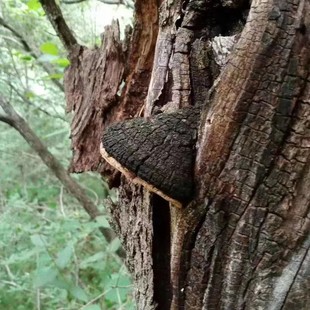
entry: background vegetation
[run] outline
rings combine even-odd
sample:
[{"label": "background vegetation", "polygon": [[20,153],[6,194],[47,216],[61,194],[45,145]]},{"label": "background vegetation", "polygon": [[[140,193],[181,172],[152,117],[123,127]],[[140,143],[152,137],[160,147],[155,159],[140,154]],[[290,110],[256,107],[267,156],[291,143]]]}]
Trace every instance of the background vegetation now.
[{"label": "background vegetation", "polygon": [[[117,238],[106,240],[98,228],[110,228],[104,209],[104,199],[110,194],[104,181],[96,174],[78,175],[72,176],[85,190],[102,215],[91,221],[89,216],[67,189],[45,165],[37,154],[27,143],[16,129],[6,123],[6,113],[0,107],[0,179],[0,309],[16,310],[29,309],[133,309],[130,278],[118,254],[120,243]],[[66,115],[62,82],[64,70],[69,64],[60,42],[48,22],[38,1],[34,0],[8,0],[0,2],[0,98],[14,107],[63,167],[67,169],[71,155],[69,135],[70,115]],[[100,1],[85,1],[75,4],[66,4],[64,0],[60,5],[67,20],[82,44],[90,46],[100,43],[100,36],[104,25],[110,22],[113,17],[119,17],[122,25],[130,22],[131,11],[128,5],[106,5]]]}]

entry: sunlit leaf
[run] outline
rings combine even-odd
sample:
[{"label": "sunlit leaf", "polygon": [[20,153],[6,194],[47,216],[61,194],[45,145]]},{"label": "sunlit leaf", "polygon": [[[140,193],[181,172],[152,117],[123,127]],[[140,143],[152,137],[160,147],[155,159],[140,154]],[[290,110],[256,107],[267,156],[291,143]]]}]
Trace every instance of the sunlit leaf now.
[{"label": "sunlit leaf", "polygon": [[58,48],[54,43],[50,42],[47,42],[43,43],[40,47],[41,52],[47,54],[54,55],[58,55]]},{"label": "sunlit leaf", "polygon": [[70,65],[70,61],[66,58],[59,58],[53,61],[51,61],[61,67],[65,68]]},{"label": "sunlit leaf", "polygon": [[25,92],[24,96],[25,94],[26,98],[30,99],[35,97],[35,94],[33,92],[29,91],[28,91],[26,92]]},{"label": "sunlit leaf", "polygon": [[41,9],[41,5],[39,1],[40,0],[29,0],[27,3],[28,8],[31,10],[37,11],[40,7]]},{"label": "sunlit leaf", "polygon": [[64,75],[61,73],[54,73],[56,74],[51,74],[46,77],[48,79],[62,79]]},{"label": "sunlit leaf", "polygon": [[20,55],[20,59],[24,61],[31,61],[33,59],[32,56],[28,55]]}]

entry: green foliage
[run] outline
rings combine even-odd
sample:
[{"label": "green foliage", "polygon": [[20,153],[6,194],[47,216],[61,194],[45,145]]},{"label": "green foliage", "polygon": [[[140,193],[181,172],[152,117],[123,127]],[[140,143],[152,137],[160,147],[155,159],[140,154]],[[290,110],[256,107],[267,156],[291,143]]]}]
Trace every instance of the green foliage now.
[{"label": "green foliage", "polygon": [[[67,192],[15,129],[11,128],[6,124],[0,122],[0,309],[15,310],[46,309],[86,309],[90,310],[107,309],[134,309],[131,297],[132,288],[129,276],[116,252],[121,247],[118,238],[108,244],[99,231],[100,227],[109,228],[107,216],[103,215],[91,222],[87,214]],[[71,156],[69,134],[69,116],[65,114],[65,105],[64,94],[56,82],[62,83],[64,71],[70,63],[60,42],[46,17],[38,0],[0,0],[0,14],[3,19],[18,35],[0,25],[0,95],[8,99],[34,130],[41,140],[66,168],[69,164]],[[96,40],[104,28],[94,27],[95,21],[81,18],[81,12],[89,12],[89,3],[78,6],[63,7],[65,16],[74,29],[81,42],[89,45]],[[73,176],[84,188],[103,214],[105,213],[103,200],[109,193],[106,185],[99,175],[86,174]]]},{"label": "green foliage", "polygon": [[[65,211],[40,204],[33,203],[17,196],[13,196],[1,205],[0,236],[0,309],[35,309],[40,302],[42,309],[56,309],[62,307],[66,309],[79,309],[86,305],[88,309],[134,309],[130,295],[131,285],[129,276],[115,252],[119,247],[119,240],[115,238],[110,245],[104,239],[98,230],[102,223],[107,226],[106,218],[102,217],[96,222],[90,222],[83,210],[72,208],[66,204]],[[51,195],[47,190],[45,196]]]},{"label": "green foliage", "polygon": [[42,44],[41,44],[40,48],[41,52],[47,54],[51,55],[55,55],[55,56],[59,54],[58,48],[57,45],[51,42],[46,42]]},{"label": "green foliage", "polygon": [[37,10],[41,8],[40,2],[37,0],[29,0],[27,3],[28,8],[31,10],[37,11]]}]

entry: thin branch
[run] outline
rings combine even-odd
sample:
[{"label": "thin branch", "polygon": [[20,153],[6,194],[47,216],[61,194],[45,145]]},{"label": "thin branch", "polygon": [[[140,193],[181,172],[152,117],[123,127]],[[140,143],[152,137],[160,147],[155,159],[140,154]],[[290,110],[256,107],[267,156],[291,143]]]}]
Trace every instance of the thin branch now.
[{"label": "thin branch", "polygon": [[5,116],[7,115],[0,114],[0,122],[3,122],[11,126],[12,127],[14,127],[14,123],[13,119],[9,118],[11,117]]},{"label": "thin branch", "polygon": [[50,117],[56,118],[65,122],[67,122],[67,120],[59,115],[53,115],[51,114],[47,111],[40,107],[36,105],[23,94],[11,83],[9,81],[5,81],[10,87],[18,96],[23,101],[28,104],[28,105],[33,106],[41,112],[49,116]]},{"label": "thin branch", "polygon": [[[53,71],[47,64],[39,60],[39,57],[35,52],[30,46],[22,35],[18,32],[0,17],[0,25],[2,26],[11,32],[18,40],[22,46],[24,50],[32,56],[49,75],[52,75]],[[63,92],[64,92],[64,88],[63,86],[57,79],[51,78],[52,82]]]},{"label": "thin branch", "polygon": [[33,58],[37,58],[37,56],[34,52],[30,47],[26,41],[21,34],[18,33],[15,29],[5,22],[3,18],[0,17],[0,25],[1,25],[12,33],[19,41],[22,45],[25,51],[29,53]]},{"label": "thin branch", "polygon": [[[116,5],[124,5],[131,8],[134,8],[133,2],[131,2],[124,0],[96,0],[98,1],[105,4]],[[64,4],[76,4],[81,3],[86,1],[88,0],[62,0],[61,2]]]},{"label": "thin branch", "polygon": [[123,5],[132,9],[134,8],[134,4],[133,1],[121,0],[96,0],[98,1],[106,4],[117,5]]},{"label": "thin branch", "polygon": [[72,32],[66,22],[59,7],[56,3],[55,0],[40,0],[40,2],[46,14],[58,36],[59,37],[68,53],[70,53],[74,47],[78,45],[78,43]]},{"label": "thin branch", "polygon": [[[0,120],[8,124],[13,127],[23,136],[26,141],[42,160],[45,164],[53,173],[70,193],[77,199],[92,219],[94,219],[101,214],[96,206],[88,196],[85,190],[72,178],[68,172],[47,148],[22,117],[18,114],[10,103],[0,96],[0,105],[6,114],[7,115],[0,115]],[[109,243],[115,236],[111,229],[101,227],[101,231]]]},{"label": "thin branch", "polygon": [[68,1],[64,0],[60,2],[63,2],[61,3],[68,4],[74,4],[81,3],[89,0],[76,0]]}]

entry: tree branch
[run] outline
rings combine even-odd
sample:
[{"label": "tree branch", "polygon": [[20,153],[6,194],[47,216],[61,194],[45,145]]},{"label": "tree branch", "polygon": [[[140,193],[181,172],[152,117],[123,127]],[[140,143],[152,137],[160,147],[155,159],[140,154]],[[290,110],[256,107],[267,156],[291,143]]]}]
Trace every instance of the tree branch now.
[{"label": "tree branch", "polygon": [[[32,148],[39,156],[45,164],[55,175],[64,186],[80,203],[92,219],[94,219],[101,214],[98,209],[88,196],[83,188],[72,178],[68,172],[41,141],[28,124],[15,110],[12,105],[0,96],[0,105],[6,114],[6,115],[0,114],[0,121],[7,123],[18,131]],[[102,233],[109,243],[115,236],[114,232],[110,229],[105,228],[101,228]]]},{"label": "tree branch", "polygon": [[[125,0],[96,0],[105,4],[117,5],[121,5],[121,4],[131,8],[135,8],[134,7],[133,3],[130,2]],[[88,0],[62,0],[61,2],[64,4],[76,4],[81,3],[86,1]]]},{"label": "tree branch", "polygon": [[127,6],[131,8],[135,7],[134,6],[133,4],[125,0],[96,0],[98,1],[106,4],[117,5],[123,5]]},{"label": "tree branch", "polygon": [[[29,45],[23,36],[7,23],[5,22],[3,18],[0,17],[0,25],[2,26],[11,32],[18,40],[23,47],[23,49],[33,57],[47,73],[47,74],[51,75],[53,74],[53,70],[46,64],[39,60],[39,57],[33,50]],[[63,83],[60,83],[58,79],[51,78],[52,82],[63,92],[64,92],[64,88],[62,84]]]},{"label": "tree branch", "polygon": [[5,115],[1,114],[0,115],[0,122],[3,122],[11,126],[12,127],[14,127],[14,121],[12,119]]},{"label": "tree branch", "polygon": [[54,0],[40,0],[40,2],[45,12],[53,27],[63,44],[68,53],[70,53],[74,46],[78,45],[78,43],[72,32],[64,19],[61,11],[59,7]]},{"label": "tree branch", "polygon": [[81,3],[86,1],[88,0],[76,0],[68,1],[65,0],[61,1],[62,3],[67,4],[74,4]]},{"label": "tree branch", "polygon": [[8,81],[5,82],[9,85],[9,86],[17,95],[20,99],[29,105],[34,107],[40,111],[41,112],[49,116],[49,117],[56,118],[65,122],[67,122],[67,120],[59,115],[53,115],[47,111],[36,105],[23,94],[19,91],[17,87],[16,87],[11,83]]}]

